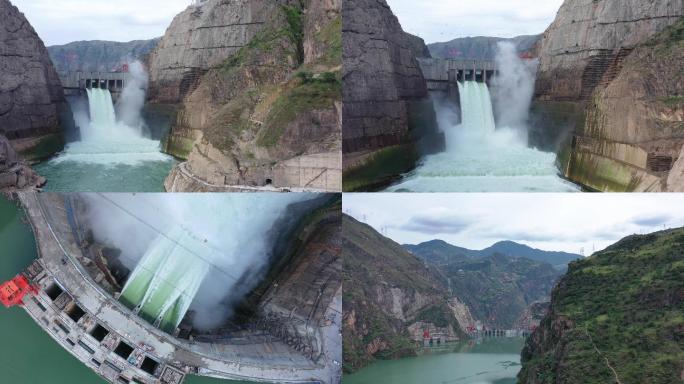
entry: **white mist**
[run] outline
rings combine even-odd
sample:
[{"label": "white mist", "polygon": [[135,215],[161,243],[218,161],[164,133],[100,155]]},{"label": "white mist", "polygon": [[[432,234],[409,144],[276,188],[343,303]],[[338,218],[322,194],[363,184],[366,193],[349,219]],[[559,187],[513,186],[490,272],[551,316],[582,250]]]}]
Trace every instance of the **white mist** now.
[{"label": "white mist", "polygon": [[[314,199],[316,194],[299,193],[293,194],[128,194],[87,195],[89,209],[88,222],[98,240],[122,250],[121,259],[133,272],[130,278],[142,281],[151,280],[156,284],[150,286],[169,290],[168,282],[173,280],[187,300],[179,303],[183,310],[177,321],[181,320],[188,307],[196,312],[194,326],[201,329],[210,329],[222,324],[232,313],[233,306],[260,281],[264,267],[269,259],[274,244],[271,230],[278,219],[282,217],[291,203]],[[164,297],[145,292],[150,308],[168,307],[181,293],[172,291]],[[151,265],[161,260],[164,264],[152,271],[145,271],[145,265]],[[190,255],[193,265],[187,264]]]}]

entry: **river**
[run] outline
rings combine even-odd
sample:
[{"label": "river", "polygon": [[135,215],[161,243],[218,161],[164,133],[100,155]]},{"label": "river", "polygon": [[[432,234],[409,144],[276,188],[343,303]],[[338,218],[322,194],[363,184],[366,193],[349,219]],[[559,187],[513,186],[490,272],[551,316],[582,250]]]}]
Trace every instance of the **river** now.
[{"label": "river", "polygon": [[[66,351],[36,324],[25,311],[17,307],[6,309],[0,305],[0,369],[0,383],[41,384],[105,384],[104,380]],[[29,225],[22,222],[23,212],[16,204],[0,196],[0,281],[7,281],[23,270],[37,257],[35,242]],[[194,376],[189,376],[183,384],[247,384],[247,382],[224,380]]]},{"label": "river", "polygon": [[342,384],[376,384],[380,383],[403,384],[516,384],[516,376],[520,369],[520,353],[525,339],[519,338],[489,338],[477,341],[470,341],[452,344],[448,347],[434,350],[428,350],[418,357],[386,361],[378,361],[355,373],[344,377]]}]

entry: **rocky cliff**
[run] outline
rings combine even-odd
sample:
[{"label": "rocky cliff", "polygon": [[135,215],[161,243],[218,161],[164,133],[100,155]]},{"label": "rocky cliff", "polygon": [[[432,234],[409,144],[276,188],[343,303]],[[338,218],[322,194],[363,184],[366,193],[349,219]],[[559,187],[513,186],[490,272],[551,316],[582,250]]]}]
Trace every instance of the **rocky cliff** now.
[{"label": "rocky cliff", "polygon": [[0,0],[0,19],[3,20],[0,26],[0,133],[10,140],[12,146],[22,157],[29,161],[45,158],[61,150],[64,144],[64,131],[69,123],[74,124],[58,77],[42,41],[21,12],[7,0]]},{"label": "rocky cliff", "polygon": [[166,151],[187,161],[174,169],[165,182],[167,191],[220,191],[262,187],[286,189],[294,188],[335,191],[341,190],[341,84],[339,74],[341,67],[341,24],[339,0],[283,1],[246,0],[233,2],[210,0],[199,7],[192,7],[176,17],[150,59],[151,75],[150,97],[153,102],[181,102],[177,117],[166,143]]},{"label": "rocky cliff", "polygon": [[681,152],[684,134],[681,96],[684,92],[684,82],[681,75],[683,46],[680,20],[684,13],[684,0],[599,0],[566,0],[553,23],[545,33],[540,46],[540,64],[536,87],[536,103],[533,109],[533,120],[543,127],[552,142],[558,145],[562,170],[567,177],[592,189],[603,191],[657,191],[678,189],[682,182],[677,171],[670,173]]},{"label": "rocky cliff", "polygon": [[646,235],[630,236],[584,260],[572,263],[566,276],[562,278],[554,290],[549,312],[527,342],[522,354],[522,369],[518,376],[519,384],[538,384],[547,383],[562,384],[594,382],[601,383],[648,383],[659,384],[684,383],[684,228]]},{"label": "rocky cliff", "polygon": [[416,48],[417,40],[405,33],[385,0],[352,0],[343,2],[343,96],[344,104],[343,145],[345,177],[345,190],[365,190],[378,188],[387,184],[404,172],[413,168],[420,154],[441,149],[443,144],[436,125],[434,109],[428,95],[425,81],[415,56],[418,51],[425,55],[426,47]]},{"label": "rocky cliff", "polygon": [[227,57],[231,56],[248,43],[263,27],[273,9],[273,2],[254,0],[241,0],[230,2],[219,0],[208,0],[201,6],[191,6],[175,17],[149,59],[150,85],[148,96],[152,102],[165,103],[177,103],[182,101],[184,97],[197,82],[201,74],[211,68],[221,65]]},{"label": "rocky cliff", "polygon": [[141,60],[155,48],[160,38],[148,40],[139,40],[127,42],[101,41],[79,41],[66,44],[46,47],[57,72],[61,75],[69,72],[82,71],[97,71],[108,72],[119,69],[124,64],[132,62],[136,60]]},{"label": "rocky cliff", "polygon": [[343,287],[343,352],[345,372],[351,372],[361,368],[374,359],[389,359],[415,355],[417,347],[423,345],[423,334],[426,329],[432,336],[441,335],[446,342],[464,338],[463,329],[473,320],[469,310],[457,297],[449,297],[447,282],[438,278],[434,271],[426,266],[416,257],[404,250],[401,246],[377,233],[374,229],[344,215],[342,227]]},{"label": "rocky cliff", "polygon": [[45,183],[45,179],[35,174],[28,165],[23,162],[19,157],[8,140],[2,135],[0,135],[0,191],[9,191],[15,189],[22,189],[40,187]]}]

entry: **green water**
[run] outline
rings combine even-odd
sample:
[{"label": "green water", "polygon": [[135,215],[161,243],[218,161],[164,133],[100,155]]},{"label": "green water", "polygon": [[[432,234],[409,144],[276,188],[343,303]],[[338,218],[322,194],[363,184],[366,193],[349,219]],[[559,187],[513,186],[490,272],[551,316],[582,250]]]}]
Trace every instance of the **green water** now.
[{"label": "green water", "polygon": [[71,161],[55,162],[49,161],[38,164],[33,167],[39,174],[49,180],[43,190],[54,192],[164,192],[163,182],[177,161],[170,159],[166,161],[147,161],[136,164],[117,164],[109,165],[93,163]]},{"label": "green water", "polygon": [[[23,309],[16,307],[7,309],[0,305],[0,383],[27,384],[105,384],[106,382],[66,351],[36,324]],[[6,281],[25,269],[37,257],[34,239],[29,225],[21,222],[23,211],[13,203],[0,196],[0,281]],[[247,384],[247,382],[223,380],[191,376],[186,379],[185,384]]]},{"label": "green water", "polygon": [[516,376],[520,369],[520,352],[525,341],[521,338],[492,338],[485,339],[478,343],[474,341],[454,344],[446,348],[427,351],[419,357],[388,361],[379,361],[351,375],[345,375],[342,384],[376,384],[381,383],[404,384],[516,384]]}]

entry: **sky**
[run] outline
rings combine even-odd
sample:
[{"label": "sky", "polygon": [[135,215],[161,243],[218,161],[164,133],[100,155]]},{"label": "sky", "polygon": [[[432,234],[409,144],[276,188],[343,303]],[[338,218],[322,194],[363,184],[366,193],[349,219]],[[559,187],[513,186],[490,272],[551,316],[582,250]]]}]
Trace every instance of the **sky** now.
[{"label": "sky", "polygon": [[46,46],[63,44],[74,41],[87,40],[107,40],[124,42],[134,40],[149,39],[162,36],[176,14],[181,13],[192,1],[190,0],[52,0],[9,0],[24,13],[30,23],[44,42]]},{"label": "sky", "polygon": [[386,0],[389,4],[405,31],[423,38],[426,43],[442,42],[461,37],[476,36],[511,37],[543,33],[554,19],[564,0],[431,0],[427,1],[405,0]]},{"label": "sky", "polygon": [[577,253],[583,248],[586,256],[602,249],[628,235],[684,226],[684,194],[541,194],[533,193],[511,194],[426,194],[375,193],[371,194],[345,194],[343,198],[344,212],[384,233],[388,237],[401,244],[414,244],[435,239],[440,239],[457,246],[480,250],[502,240],[510,240],[544,250]]}]

